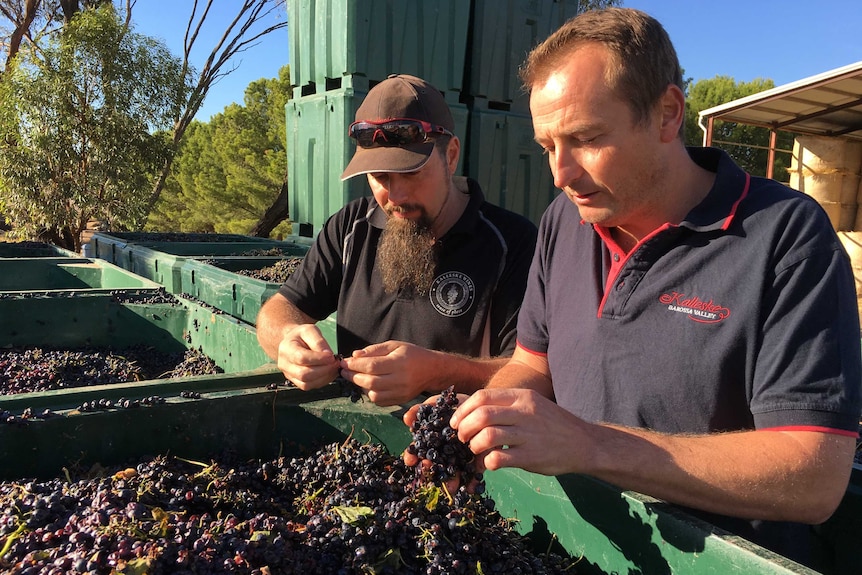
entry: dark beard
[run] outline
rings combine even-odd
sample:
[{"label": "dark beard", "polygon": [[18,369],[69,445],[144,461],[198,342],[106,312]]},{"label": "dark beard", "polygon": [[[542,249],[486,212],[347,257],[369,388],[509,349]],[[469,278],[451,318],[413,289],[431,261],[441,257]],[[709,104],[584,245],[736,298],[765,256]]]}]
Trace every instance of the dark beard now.
[{"label": "dark beard", "polygon": [[377,265],[382,277],[384,290],[388,293],[395,293],[401,290],[407,290],[424,297],[429,291],[435,275],[437,259],[437,250],[434,236],[430,228],[430,224],[425,216],[418,221],[390,218],[381,236],[377,251]]}]

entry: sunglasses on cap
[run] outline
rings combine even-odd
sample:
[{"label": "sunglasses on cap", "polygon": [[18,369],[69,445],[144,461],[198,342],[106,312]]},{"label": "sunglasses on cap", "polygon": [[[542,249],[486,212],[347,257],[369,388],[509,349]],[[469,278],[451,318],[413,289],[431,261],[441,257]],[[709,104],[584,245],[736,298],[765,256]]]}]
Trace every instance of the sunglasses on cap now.
[{"label": "sunglasses on cap", "polygon": [[349,136],[357,141],[358,145],[365,148],[377,145],[387,147],[405,146],[429,141],[432,136],[446,135],[453,136],[452,132],[440,126],[416,119],[400,118],[380,121],[357,121],[351,124],[348,131]]}]

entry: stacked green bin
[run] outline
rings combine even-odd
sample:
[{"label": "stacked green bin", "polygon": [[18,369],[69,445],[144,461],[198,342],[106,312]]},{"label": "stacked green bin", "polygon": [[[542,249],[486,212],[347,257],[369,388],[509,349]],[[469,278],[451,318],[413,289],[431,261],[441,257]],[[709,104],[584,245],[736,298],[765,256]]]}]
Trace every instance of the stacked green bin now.
[{"label": "stacked green bin", "polygon": [[68,292],[83,293],[107,292],[117,290],[139,290],[158,291],[162,286],[100,259],[78,258],[38,257],[40,258],[0,258],[0,292],[13,292],[46,291],[52,293]]},{"label": "stacked green bin", "polygon": [[473,0],[473,12],[470,33],[470,48],[463,100],[468,104],[470,116],[470,133],[466,146],[467,174],[479,182],[490,201],[523,215],[538,224],[545,209],[559,192],[554,183],[547,160],[533,138],[532,122],[529,112],[529,98],[522,88],[518,71],[530,50],[546,38],[564,22],[578,13],[578,0]]},{"label": "stacked green bin", "polygon": [[276,250],[284,255],[304,255],[307,251],[309,244],[306,239],[284,241],[238,236],[239,241],[229,238],[224,238],[220,241],[175,241],[176,234],[170,235],[169,241],[130,241],[115,234],[96,232],[91,239],[95,256],[109,261],[122,268],[156,282],[163,286],[171,293],[180,294],[185,291],[182,281],[181,269],[186,260],[193,258],[201,258],[221,256],[240,256],[265,250]]},{"label": "stacked green bin", "polygon": [[[237,272],[258,270],[272,265],[284,258],[268,257],[221,257],[202,260],[191,259],[185,262],[181,268],[182,282],[186,293],[235,317],[250,324],[255,324],[258,313],[263,304],[278,291],[281,284],[265,281],[244,275]],[[336,328],[336,314],[334,314],[318,323],[318,327],[333,349],[337,349]]]},{"label": "stacked green bin", "polygon": [[535,141],[530,117],[501,111],[475,109],[470,112],[471,116],[470,144],[467,153],[468,173],[479,182],[488,201],[525,216],[538,224],[545,209],[559,192],[554,185],[547,158]]},{"label": "stacked green bin", "polygon": [[383,80],[391,73],[408,73],[422,77],[443,92],[460,92],[463,80],[470,7],[469,0],[301,0],[288,0],[289,48],[291,79],[295,97],[351,86],[357,77],[373,82]]},{"label": "stacked green bin", "polygon": [[[160,297],[119,292],[115,294],[77,294],[71,297],[0,297],[0,319],[16,318],[14,322],[0,320],[0,347],[6,348],[31,346],[76,349],[88,347],[122,350],[136,345],[146,345],[164,353],[197,349],[216,363],[225,373],[206,377],[140,381],[130,385],[145,395],[151,395],[155,390],[185,379],[215,380],[240,376],[268,383],[284,381],[284,377],[259,346],[254,328],[245,323],[190,300],[161,293]],[[116,385],[105,385],[16,395],[23,402],[80,403],[80,398],[92,392],[111,394]]]},{"label": "stacked green bin", "polygon": [[[399,408],[379,408],[368,402],[354,403],[338,396],[335,385],[311,392],[288,390],[269,391],[262,387],[234,380],[205,390],[200,399],[185,399],[175,392],[165,403],[148,408],[90,413],[60,411],[62,417],[34,421],[26,427],[0,424],[0,479],[61,477],[63,467],[113,466],[133,464],[139,458],[164,453],[204,462],[227,451],[246,458],[289,457],[328,442],[342,442],[349,436],[385,444],[392,453],[400,453],[410,440]],[[502,515],[519,519],[518,529],[536,541],[537,550],[545,550],[551,541],[574,557],[582,557],[576,568],[581,575],[621,573],[640,574],[689,573],[699,575],[800,575],[814,572],[733,536],[718,531],[666,505],[581,476],[546,477],[515,470],[486,472],[486,483]],[[0,396],[0,410],[21,407]],[[133,393],[132,387],[119,392]]]},{"label": "stacked green bin", "polygon": [[528,96],[523,92],[517,71],[531,49],[546,38],[569,18],[578,14],[579,0],[473,0],[473,22],[470,32],[471,36],[468,73],[465,91],[472,98],[485,101],[482,107],[526,115],[530,114]]}]

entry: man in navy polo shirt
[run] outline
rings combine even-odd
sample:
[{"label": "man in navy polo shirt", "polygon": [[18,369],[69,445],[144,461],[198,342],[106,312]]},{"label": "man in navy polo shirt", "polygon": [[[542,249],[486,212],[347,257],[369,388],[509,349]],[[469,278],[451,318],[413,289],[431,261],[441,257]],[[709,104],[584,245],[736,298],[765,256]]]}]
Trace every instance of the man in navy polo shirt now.
[{"label": "man in navy polo shirt", "polygon": [[809,197],[769,180],[748,175],[717,149],[686,149],[680,137],[685,99],[677,55],[661,24],[640,11],[614,8],[577,15],[532,52],[521,72],[530,96],[535,139],[547,152],[556,185],[565,192],[548,207],[539,228],[539,239],[518,324],[518,345],[510,362],[493,377],[488,387],[465,399],[450,421],[487,469],[513,466],[544,474],[584,473],[685,507],[756,542],[805,562],[810,525],[825,521],[839,505],[849,479],[860,415],[860,338],[853,272],[824,211]]},{"label": "man in navy polo shirt", "polygon": [[[460,153],[460,140],[453,134],[454,120],[442,94],[422,79],[395,74],[371,89],[358,110],[349,134],[357,143],[356,152],[341,178],[366,175],[374,196],[350,202],[327,221],[299,269],[263,307],[257,319],[258,340],[289,380],[302,389],[320,388],[340,374],[366,391],[370,400],[382,406],[407,402],[423,392],[437,392],[453,384],[465,394],[481,388],[514,351],[517,318],[536,241],[537,228],[527,219],[486,202],[476,181],[454,176]],[[314,324],[336,311],[339,359]]]}]

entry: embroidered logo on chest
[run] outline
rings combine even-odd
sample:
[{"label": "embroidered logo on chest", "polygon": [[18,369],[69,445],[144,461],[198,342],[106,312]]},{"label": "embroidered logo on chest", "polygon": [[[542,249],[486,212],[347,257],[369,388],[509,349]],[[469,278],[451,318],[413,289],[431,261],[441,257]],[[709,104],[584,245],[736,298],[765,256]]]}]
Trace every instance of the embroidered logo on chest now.
[{"label": "embroidered logo on chest", "polygon": [[449,317],[457,317],[462,315],[470,309],[475,299],[475,286],[473,280],[464,273],[452,271],[439,275],[432,284],[429,296],[432,305],[439,314]]},{"label": "embroidered logo on chest", "polygon": [[662,304],[666,304],[669,311],[686,314],[691,320],[702,323],[717,323],[725,319],[730,316],[730,310],[723,306],[716,304],[712,299],[705,301],[696,296],[691,296],[675,291],[669,294],[664,294],[658,298]]}]

